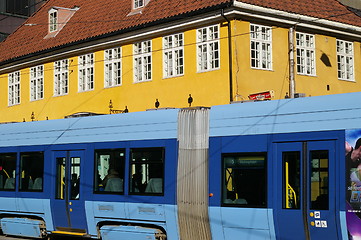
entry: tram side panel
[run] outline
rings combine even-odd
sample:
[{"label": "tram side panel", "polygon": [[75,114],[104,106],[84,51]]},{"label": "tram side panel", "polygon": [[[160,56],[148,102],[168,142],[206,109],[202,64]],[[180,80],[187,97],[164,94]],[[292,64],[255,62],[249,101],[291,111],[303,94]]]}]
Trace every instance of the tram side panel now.
[{"label": "tram side panel", "polygon": [[49,179],[51,178],[44,173],[51,163],[43,160],[47,157],[46,146],[37,146],[35,147],[4,147],[0,149],[0,202],[0,208],[1,226],[3,233],[13,235],[29,237],[42,237],[46,235],[46,227],[52,229],[52,220],[50,208],[49,191],[44,191],[50,186],[49,181],[45,181],[44,178]]},{"label": "tram side panel", "polygon": [[210,168],[209,173],[211,177],[209,190],[211,194],[209,201],[210,205],[209,209],[212,233],[214,239],[275,239],[275,233],[273,221],[273,212],[271,207],[272,197],[268,190],[270,181],[269,168],[267,149],[267,135],[256,135],[254,136],[242,136],[212,137],[210,141]]},{"label": "tram side panel", "polygon": [[[146,236],[155,232],[157,236],[166,236],[170,239],[178,239],[176,209],[175,200],[177,161],[177,143],[175,139],[159,140],[137,141],[117,143],[101,143],[93,145],[93,150],[95,154],[94,161],[94,171],[88,171],[89,181],[93,181],[94,185],[85,203],[89,233],[93,236],[99,235],[104,239],[112,239],[128,237],[134,237],[138,234],[141,236]],[[107,179],[106,174],[111,172],[110,169],[115,169],[119,175],[113,178]],[[121,184],[112,184],[113,179],[121,180]],[[141,229],[145,230],[144,234],[136,233]],[[117,158],[114,156],[121,154],[123,158]]]}]

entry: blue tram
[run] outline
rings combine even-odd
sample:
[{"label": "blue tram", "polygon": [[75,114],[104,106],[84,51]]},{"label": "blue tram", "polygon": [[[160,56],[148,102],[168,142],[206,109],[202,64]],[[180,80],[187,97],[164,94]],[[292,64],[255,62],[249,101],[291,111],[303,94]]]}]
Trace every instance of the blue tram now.
[{"label": "blue tram", "polygon": [[3,234],[41,238],[57,234],[106,239],[165,240],[212,239],[219,240],[242,239],[252,240],[267,239],[361,239],[361,139],[361,108],[356,100],[361,97],[361,93],[345,94],[261,102],[246,102],[208,108],[173,109],[34,122],[6,124],[0,125],[0,225]]}]

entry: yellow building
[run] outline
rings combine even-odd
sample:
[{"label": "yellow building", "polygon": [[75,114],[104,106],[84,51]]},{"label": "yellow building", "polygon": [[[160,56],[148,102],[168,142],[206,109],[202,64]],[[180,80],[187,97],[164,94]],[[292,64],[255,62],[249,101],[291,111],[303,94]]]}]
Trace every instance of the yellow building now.
[{"label": "yellow building", "polygon": [[361,19],[355,10],[340,4],[337,0],[319,1],[305,0],[298,4],[290,0],[272,1],[246,0],[242,1],[224,0],[204,0],[200,1],[182,0],[172,2],[160,0],[114,0],[103,3],[95,0],[50,0],[0,45],[0,122],[14,122],[63,118],[70,115],[103,114],[140,111],[159,108],[176,108],[192,106],[210,106],[254,99],[278,99],[286,97],[303,97],[361,91],[361,73],[357,66],[361,66]]}]

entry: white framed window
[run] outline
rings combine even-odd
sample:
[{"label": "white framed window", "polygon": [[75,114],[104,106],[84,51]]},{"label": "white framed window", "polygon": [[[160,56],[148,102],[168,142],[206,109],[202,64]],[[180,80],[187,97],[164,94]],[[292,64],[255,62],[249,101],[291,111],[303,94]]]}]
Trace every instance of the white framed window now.
[{"label": "white framed window", "polygon": [[212,70],[219,69],[220,65],[220,54],[219,45],[220,47],[219,38],[219,25],[214,25],[207,27],[197,29],[197,68],[198,72],[200,72]]},{"label": "white framed window", "polygon": [[104,63],[105,70],[104,71],[105,76],[104,77],[104,86],[107,87],[119,86],[122,82],[121,61],[121,47],[117,47],[117,48],[108,49],[104,51],[105,58]]},{"label": "white framed window", "polygon": [[176,34],[163,37],[163,73],[164,77],[171,77],[183,75],[184,71],[184,50],[183,33],[178,33],[180,34]]},{"label": "white framed window", "polygon": [[145,0],[133,0],[134,2],[134,9],[140,8],[144,7],[145,3]]},{"label": "white framed window", "polygon": [[49,12],[49,33],[54,32],[58,30],[58,11],[56,9],[52,8]]},{"label": "white framed window", "polygon": [[44,95],[44,69],[43,65],[38,65],[38,66],[30,68],[30,101],[33,101],[43,99]]},{"label": "white framed window", "polygon": [[250,35],[251,57],[251,67],[253,68],[267,70],[272,70],[272,31],[271,27],[260,25],[254,24],[250,24]]},{"label": "white framed window", "polygon": [[354,81],[354,56],[353,43],[351,42],[346,41],[342,40],[337,40],[337,54],[338,74],[338,79],[343,80]]},{"label": "white framed window", "polygon": [[8,76],[8,105],[11,106],[15,105],[20,104],[20,71],[15,71],[17,72],[9,73]]},{"label": "white framed window", "polygon": [[134,82],[138,82],[147,81],[151,80],[152,74],[152,58],[151,54],[152,50],[151,41],[150,40],[137,43],[133,44],[134,50]]},{"label": "white framed window", "polygon": [[87,54],[79,56],[79,60],[78,62],[79,68],[78,87],[78,91],[81,92],[92,90],[94,89],[94,55],[92,52],[91,54]]},{"label": "white framed window", "polygon": [[297,67],[297,73],[305,75],[314,76],[316,75],[315,56],[315,36],[312,34],[308,34],[304,33],[296,32],[296,45]]},{"label": "white framed window", "polygon": [[64,60],[55,61],[54,64],[54,96],[59,96],[68,94],[69,68],[69,63],[68,59],[62,59]]}]

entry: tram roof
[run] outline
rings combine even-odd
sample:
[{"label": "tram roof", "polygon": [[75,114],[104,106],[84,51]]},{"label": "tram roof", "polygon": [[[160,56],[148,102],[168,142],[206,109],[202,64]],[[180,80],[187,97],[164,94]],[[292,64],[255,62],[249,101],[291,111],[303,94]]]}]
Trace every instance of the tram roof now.
[{"label": "tram roof", "polygon": [[172,109],[170,110],[159,110],[121,114],[95,116],[42,121],[6,124],[0,125],[0,147],[38,145],[66,144],[73,143],[104,142],[134,140],[165,139],[177,137],[177,119],[178,109]]},{"label": "tram roof", "polygon": [[213,107],[210,116],[211,120],[210,125],[210,136],[252,135],[258,134],[286,133],[320,131],[339,130],[361,128],[361,106],[360,102],[361,96],[361,92],[350,93],[310,97],[254,102],[246,102]]},{"label": "tram roof", "polygon": [[[361,107],[357,99],[361,99],[361,92],[352,93],[300,98],[253,102],[246,102],[212,107],[210,115],[210,136],[254,135],[260,134],[306,132],[319,131],[340,130],[361,128]],[[7,124],[0,125],[0,147],[42,145],[99,142],[163,139],[177,139],[177,121],[179,109],[169,109],[141,112],[64,119]]]}]

